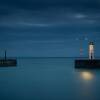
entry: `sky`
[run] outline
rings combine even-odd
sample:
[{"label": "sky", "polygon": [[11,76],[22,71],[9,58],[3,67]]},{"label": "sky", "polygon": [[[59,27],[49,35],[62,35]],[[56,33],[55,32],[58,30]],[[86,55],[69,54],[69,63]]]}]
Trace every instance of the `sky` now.
[{"label": "sky", "polygon": [[95,45],[95,56],[100,56],[100,52],[99,54],[100,48],[99,44],[100,42],[100,0],[0,0],[0,56],[1,56],[5,55],[3,54],[4,50],[7,50],[7,54],[8,56],[21,57],[76,57],[80,56],[80,44],[83,51],[81,56],[88,56],[88,45],[90,41],[93,41]]}]

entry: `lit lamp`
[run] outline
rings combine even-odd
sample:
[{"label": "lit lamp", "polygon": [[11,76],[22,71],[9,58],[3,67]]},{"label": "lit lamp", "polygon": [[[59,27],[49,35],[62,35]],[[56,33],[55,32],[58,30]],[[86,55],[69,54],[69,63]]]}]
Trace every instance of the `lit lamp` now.
[{"label": "lit lamp", "polygon": [[94,59],[94,44],[95,43],[91,42],[89,44],[89,58],[90,60]]}]

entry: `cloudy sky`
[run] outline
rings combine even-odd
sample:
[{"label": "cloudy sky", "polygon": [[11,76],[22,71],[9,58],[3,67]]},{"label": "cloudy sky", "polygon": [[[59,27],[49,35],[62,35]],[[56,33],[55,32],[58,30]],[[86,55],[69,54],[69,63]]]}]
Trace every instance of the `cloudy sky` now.
[{"label": "cloudy sky", "polygon": [[100,0],[4,0],[0,1],[0,56],[3,56],[3,51],[6,49],[8,53],[8,56],[22,56],[43,57],[70,57],[79,56],[80,43],[81,45],[82,43],[83,55],[83,56],[87,56],[88,52],[88,42],[90,41],[94,41],[95,43],[95,54],[96,56],[100,56],[100,52],[99,54],[100,49],[99,45],[100,41]]}]

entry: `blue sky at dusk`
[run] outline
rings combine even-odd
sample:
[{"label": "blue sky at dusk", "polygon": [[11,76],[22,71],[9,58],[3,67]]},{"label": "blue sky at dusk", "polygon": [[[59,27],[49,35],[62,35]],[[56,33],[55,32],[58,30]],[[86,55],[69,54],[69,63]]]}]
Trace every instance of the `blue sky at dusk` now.
[{"label": "blue sky at dusk", "polygon": [[3,52],[6,48],[8,56],[26,56],[31,57],[29,56],[36,57],[74,57],[79,56],[80,40],[81,40],[83,51],[83,56],[87,56],[88,52],[88,42],[90,41],[94,41],[95,45],[95,54],[96,56],[100,56],[100,52],[99,54],[100,48],[99,44],[100,42],[100,0],[2,0],[4,1],[0,1],[0,52],[1,57],[3,54]]}]

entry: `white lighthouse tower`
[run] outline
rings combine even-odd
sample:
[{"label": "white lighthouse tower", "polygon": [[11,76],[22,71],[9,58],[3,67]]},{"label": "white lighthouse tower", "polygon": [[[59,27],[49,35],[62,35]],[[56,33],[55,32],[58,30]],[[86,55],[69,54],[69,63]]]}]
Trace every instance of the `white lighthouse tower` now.
[{"label": "white lighthouse tower", "polygon": [[90,60],[94,59],[94,44],[95,43],[91,42],[89,44],[89,58]]}]

